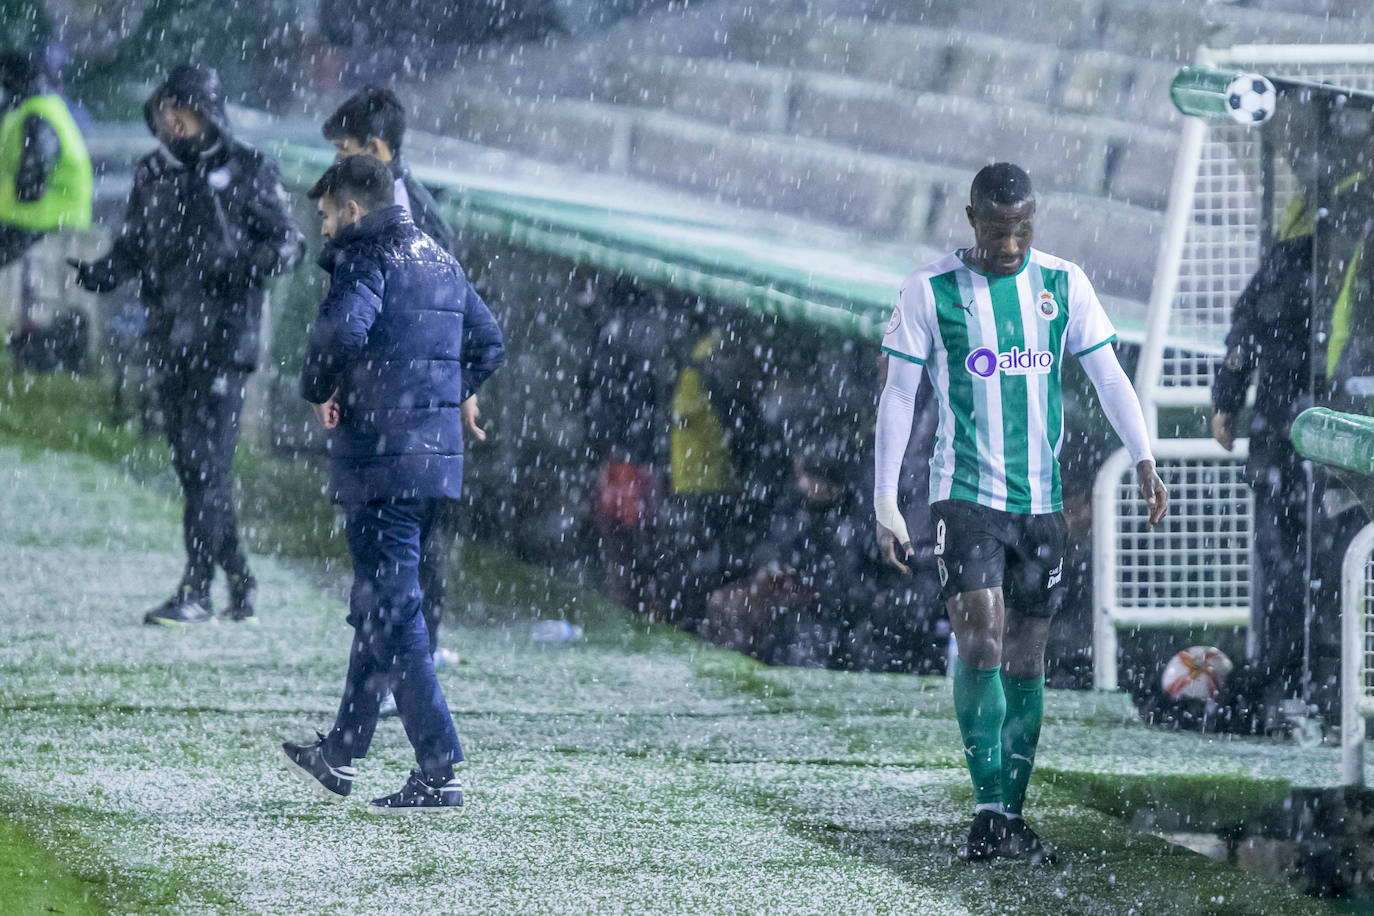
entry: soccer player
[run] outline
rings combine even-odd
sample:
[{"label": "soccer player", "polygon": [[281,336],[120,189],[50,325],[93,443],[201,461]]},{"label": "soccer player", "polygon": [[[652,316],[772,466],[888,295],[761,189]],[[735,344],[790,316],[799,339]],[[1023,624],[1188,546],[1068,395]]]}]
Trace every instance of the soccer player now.
[{"label": "soccer player", "polygon": [[953,673],[954,704],[974,791],[975,815],[961,858],[971,861],[1000,857],[1051,863],[1054,858],[1021,816],[1039,737],[1043,709],[1045,645],[1063,586],[1065,539],[1058,454],[1063,432],[1061,364],[1066,353],[1078,358],[1093,384],[1107,416],[1136,463],[1137,480],[1153,527],[1166,513],[1168,494],[1154,466],[1141,407],[1114,353],[1115,330],[1081,268],[1031,247],[1036,206],[1029,175],[1015,164],[999,163],[983,168],[973,180],[967,214],[974,233],[974,246],[951,253],[907,278],[883,339],[887,376],[878,411],[874,502],[879,543],[888,562],[904,572],[913,547],[897,503],[898,477],[910,434],[915,396],[923,374],[932,380],[939,404],[939,428],[931,459],[930,494],[938,573],[959,650]]}]

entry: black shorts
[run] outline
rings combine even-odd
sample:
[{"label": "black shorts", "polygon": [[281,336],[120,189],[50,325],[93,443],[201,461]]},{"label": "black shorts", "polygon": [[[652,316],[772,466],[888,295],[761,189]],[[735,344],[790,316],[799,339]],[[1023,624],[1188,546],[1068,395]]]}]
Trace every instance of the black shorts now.
[{"label": "black shorts", "polygon": [[1067,529],[1061,512],[1037,515],[1012,513],[991,509],[965,500],[945,500],[932,504],[932,521],[935,526],[935,555],[944,598],[980,589],[1002,587],[1007,608],[1031,617],[1050,617],[1057,611],[1062,590]]}]

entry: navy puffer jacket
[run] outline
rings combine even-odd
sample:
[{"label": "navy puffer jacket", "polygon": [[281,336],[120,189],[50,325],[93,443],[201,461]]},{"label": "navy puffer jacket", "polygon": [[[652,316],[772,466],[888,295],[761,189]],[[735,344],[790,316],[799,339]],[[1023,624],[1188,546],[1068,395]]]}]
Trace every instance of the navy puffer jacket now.
[{"label": "navy puffer jacket", "polygon": [[301,380],[302,395],[316,405],[339,392],[340,422],[330,437],[332,491],[334,500],[347,504],[387,498],[459,497],[461,491],[463,452],[460,407],[504,361],[503,337],[489,309],[467,281],[457,261],[415,226],[403,207],[395,206],[371,213],[341,232],[320,259],[333,278],[313,328]]}]

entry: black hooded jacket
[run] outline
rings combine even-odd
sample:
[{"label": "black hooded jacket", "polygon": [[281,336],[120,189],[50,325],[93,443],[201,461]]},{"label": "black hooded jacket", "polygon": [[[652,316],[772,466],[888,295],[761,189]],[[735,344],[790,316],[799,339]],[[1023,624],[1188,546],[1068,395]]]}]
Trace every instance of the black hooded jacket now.
[{"label": "black hooded jacket", "polygon": [[267,279],[291,267],[300,257],[303,239],[293,219],[275,161],[233,137],[218,76],[212,68],[188,64],[177,67],[145,103],[145,119],[156,136],[158,107],[167,99],[196,112],[208,125],[199,144],[173,152],[161,147],[138,162],[123,228],[107,256],[88,267],[92,288],[109,289],[129,279],[141,278],[141,298],[149,310],[147,338],[154,357],[166,368],[254,369],[257,361],[262,310]]},{"label": "black hooded jacket", "polygon": [[403,182],[409,202],[409,210],[413,221],[417,227],[435,241],[441,248],[450,253],[454,252],[454,238],[451,230],[439,212],[437,203],[427,188],[414,177],[398,152],[389,164],[394,177]]}]

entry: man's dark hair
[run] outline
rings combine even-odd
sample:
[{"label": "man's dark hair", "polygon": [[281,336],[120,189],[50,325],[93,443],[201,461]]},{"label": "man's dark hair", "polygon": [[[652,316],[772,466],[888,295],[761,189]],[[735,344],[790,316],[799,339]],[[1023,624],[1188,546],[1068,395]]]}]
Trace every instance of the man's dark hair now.
[{"label": "man's dark hair", "polygon": [[394,205],[394,178],[386,165],[374,157],[361,155],[351,157],[335,163],[328,168],[307,194],[308,199],[315,201],[327,195],[337,204],[352,199],[368,212]]},{"label": "man's dark hair", "polygon": [[990,203],[994,205],[1015,205],[1034,198],[1030,175],[1019,166],[1005,161],[984,166],[974,177],[970,191],[970,202],[975,205],[982,203]]},{"label": "man's dark hair", "polygon": [[394,92],[388,89],[368,86],[347,99],[324,123],[323,134],[326,140],[350,138],[363,145],[373,136],[386,143],[393,155],[400,151],[405,131],[406,114],[404,107]]}]

